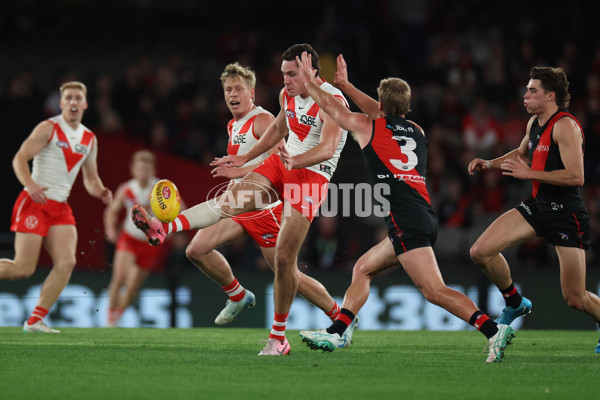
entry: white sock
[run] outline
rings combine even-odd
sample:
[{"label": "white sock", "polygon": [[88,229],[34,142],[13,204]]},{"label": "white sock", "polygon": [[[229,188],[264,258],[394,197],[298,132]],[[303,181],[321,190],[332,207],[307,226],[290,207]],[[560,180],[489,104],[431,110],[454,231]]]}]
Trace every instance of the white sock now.
[{"label": "white sock", "polygon": [[212,199],[184,211],[181,214],[185,216],[189,222],[190,225],[190,229],[200,229],[205,228],[218,222],[222,217],[219,205],[215,199]]}]

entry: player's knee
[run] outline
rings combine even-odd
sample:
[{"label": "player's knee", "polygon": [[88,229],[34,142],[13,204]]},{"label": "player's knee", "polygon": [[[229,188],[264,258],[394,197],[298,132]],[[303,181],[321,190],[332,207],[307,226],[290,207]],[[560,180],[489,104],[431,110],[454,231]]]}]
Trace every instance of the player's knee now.
[{"label": "player's knee", "polygon": [[186,249],[185,253],[188,260],[193,261],[191,262],[197,261],[202,257],[207,254],[207,252],[203,247],[198,245],[193,242],[186,247]]},{"label": "player's knee", "polygon": [[295,266],[296,257],[292,256],[289,252],[283,251],[278,251],[276,255],[275,256],[275,267],[278,269],[286,269],[291,268]]},{"label": "player's knee", "polygon": [[473,262],[477,264],[483,264],[489,259],[489,255],[476,243],[470,248],[470,256]]},{"label": "player's knee", "polygon": [[441,294],[439,290],[432,288],[422,288],[421,291],[423,295],[429,303],[440,306],[441,304],[440,296]]}]

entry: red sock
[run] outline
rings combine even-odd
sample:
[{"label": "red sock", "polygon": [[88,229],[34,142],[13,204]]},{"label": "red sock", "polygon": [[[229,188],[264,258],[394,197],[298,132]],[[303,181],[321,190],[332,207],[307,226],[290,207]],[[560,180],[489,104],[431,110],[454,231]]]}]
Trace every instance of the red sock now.
[{"label": "red sock", "polygon": [[107,321],[109,326],[112,325],[116,324],[124,312],[125,310],[121,308],[117,308],[115,309],[109,309],[108,317],[108,321]]},{"label": "red sock", "polygon": [[325,314],[333,321],[335,321],[339,314],[341,309],[337,303],[337,302],[334,301],[334,305],[332,309],[328,312]]},{"label": "red sock", "polygon": [[242,300],[246,293],[246,290],[240,284],[237,279],[234,278],[234,279],[231,284],[228,285],[221,288],[226,292],[226,293],[229,297],[231,301],[236,302]]},{"label": "red sock", "polygon": [[168,234],[176,232],[185,231],[190,231],[190,224],[188,220],[185,216],[181,214],[175,218],[176,219],[169,223],[162,223],[164,231]]},{"label": "red sock", "polygon": [[46,315],[50,312],[46,309],[39,306],[36,306],[32,313],[27,322],[28,325],[31,325],[39,321],[43,320]]},{"label": "red sock", "polygon": [[285,340],[285,331],[289,312],[285,314],[274,313],[274,320],[271,331],[269,335],[269,339],[270,338],[276,339],[281,341]]}]

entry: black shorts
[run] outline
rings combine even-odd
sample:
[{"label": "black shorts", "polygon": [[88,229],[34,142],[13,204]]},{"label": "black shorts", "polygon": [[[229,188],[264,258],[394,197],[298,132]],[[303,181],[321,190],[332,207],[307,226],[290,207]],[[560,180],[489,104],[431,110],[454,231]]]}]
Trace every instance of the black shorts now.
[{"label": "black shorts", "polygon": [[537,235],[544,238],[550,243],[557,246],[580,248],[584,250],[588,250],[590,243],[590,224],[589,215],[585,209],[571,210],[552,210],[551,208],[545,209],[540,208],[532,197],[527,199],[516,208],[530,225],[533,227]]},{"label": "black shorts", "polygon": [[401,212],[397,212],[391,211],[389,215],[385,217],[386,222],[388,226],[388,236],[394,248],[395,253],[397,256],[414,249],[433,246],[437,238],[439,223],[436,214],[431,210],[418,210],[409,212],[405,211]]}]

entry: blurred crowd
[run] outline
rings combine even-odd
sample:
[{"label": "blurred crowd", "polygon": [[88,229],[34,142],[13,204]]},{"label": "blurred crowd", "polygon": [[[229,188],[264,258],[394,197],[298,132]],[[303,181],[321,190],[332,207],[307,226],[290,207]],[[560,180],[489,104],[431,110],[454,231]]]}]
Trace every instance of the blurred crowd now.
[{"label": "blurred crowd", "polygon": [[[51,59],[39,59],[45,66],[29,62],[15,63],[13,71],[5,67],[0,94],[0,115],[14,142],[19,144],[27,133],[10,121],[16,118],[27,121],[28,130],[42,118],[58,114],[58,85],[75,78],[88,84],[90,107],[83,120],[98,136],[115,135],[207,165],[215,157],[226,153],[227,136],[225,126],[231,117],[222,97],[219,76],[225,64],[236,61],[254,68],[257,74],[256,103],[277,114],[279,106],[276,98],[281,88],[280,55],[291,43],[310,42],[320,54],[324,78],[332,83],[336,56],[342,52],[347,60],[351,82],[375,97],[379,79],[396,75],[408,81],[413,91],[412,112],[408,115],[425,129],[429,142],[428,184],[441,225],[439,251],[467,259],[469,245],[496,216],[519,203],[527,194],[531,185],[493,172],[468,176],[465,168],[473,157],[495,158],[517,147],[523,137],[528,117],[521,100],[531,67],[541,65],[562,66],[571,82],[571,111],[584,127],[586,142],[584,197],[591,215],[594,242],[588,258],[591,265],[600,265],[600,46],[592,40],[597,25],[588,12],[575,4],[541,10],[533,2],[522,1],[516,9],[501,4],[475,8],[471,2],[431,1],[377,1],[357,0],[350,2],[335,1],[322,5],[319,14],[311,13],[312,23],[302,32],[281,33],[284,26],[253,25],[247,22],[259,17],[250,10],[229,27],[210,22],[194,25],[193,15],[174,23],[171,10],[147,11],[130,21],[137,34],[123,39],[122,45],[112,39],[108,49],[100,50],[101,32],[85,39],[97,46],[107,67],[88,62],[85,68],[72,69]],[[314,223],[302,253],[304,263],[320,268],[351,268],[353,261],[382,236],[382,222],[320,217]],[[524,265],[542,265],[548,246],[541,241],[520,247],[517,252]],[[34,37],[45,29],[38,18],[24,14],[20,23],[15,22],[15,49],[19,44],[19,29]],[[96,26],[92,29],[113,29],[111,39],[127,18],[121,16],[112,27]],[[162,27],[151,22],[162,12],[169,23]],[[40,69],[52,68],[52,79],[41,81]],[[244,253],[244,242],[230,256]],[[350,166],[363,170],[360,158]],[[254,257],[239,256],[241,263]],[[309,9],[297,6],[300,13]]]}]

